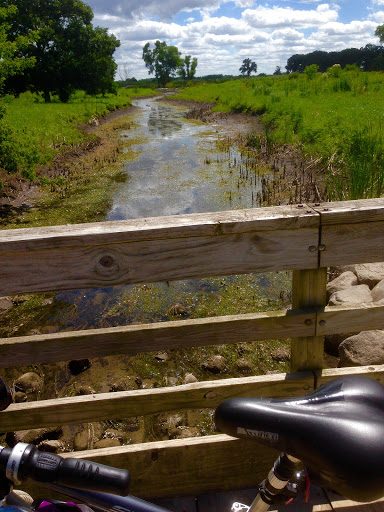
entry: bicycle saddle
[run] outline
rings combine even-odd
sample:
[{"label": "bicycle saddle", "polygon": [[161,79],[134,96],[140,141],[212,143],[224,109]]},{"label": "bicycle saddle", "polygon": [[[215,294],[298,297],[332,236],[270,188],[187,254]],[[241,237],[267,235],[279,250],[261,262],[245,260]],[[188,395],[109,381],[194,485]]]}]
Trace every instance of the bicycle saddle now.
[{"label": "bicycle saddle", "polygon": [[235,398],[227,400],[220,404],[216,410],[215,419],[217,430],[235,437],[255,440],[261,443],[287,453],[303,461],[312,479],[322,486],[334,491],[349,499],[356,501],[371,501],[381,498],[384,494],[384,386],[370,378],[358,376],[346,376],[327,383],[311,394],[298,398],[281,399]]}]

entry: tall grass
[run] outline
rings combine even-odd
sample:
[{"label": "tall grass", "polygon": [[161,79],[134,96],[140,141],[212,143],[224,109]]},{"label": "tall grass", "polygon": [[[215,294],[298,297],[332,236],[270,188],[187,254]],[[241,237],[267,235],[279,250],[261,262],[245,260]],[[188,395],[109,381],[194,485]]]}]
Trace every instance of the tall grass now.
[{"label": "tall grass", "polygon": [[78,127],[95,118],[99,118],[118,108],[130,106],[132,96],[154,94],[151,89],[119,89],[117,96],[110,94],[103,96],[87,96],[83,91],[79,91],[73,95],[68,103],[60,103],[55,97],[52,103],[46,104],[40,94],[25,93],[16,98],[12,96],[6,96],[0,99],[0,108],[5,110],[4,116],[0,121],[0,167],[12,172],[19,171],[26,177],[33,178],[36,166],[48,164],[59,151],[79,145],[90,137]]},{"label": "tall grass", "polygon": [[383,135],[381,125],[384,112],[384,74],[379,72],[360,72],[357,68],[349,71],[331,68],[328,73],[318,74],[310,81],[307,76],[296,73],[289,75],[258,77],[217,84],[204,84],[191,87],[180,94],[182,98],[215,103],[214,110],[223,111],[243,112],[259,116],[266,128],[269,138],[272,132],[275,143],[300,145],[304,150],[322,159],[324,168],[330,170],[326,180],[330,196],[335,199],[351,199],[380,196],[383,192],[384,161],[383,156]]}]

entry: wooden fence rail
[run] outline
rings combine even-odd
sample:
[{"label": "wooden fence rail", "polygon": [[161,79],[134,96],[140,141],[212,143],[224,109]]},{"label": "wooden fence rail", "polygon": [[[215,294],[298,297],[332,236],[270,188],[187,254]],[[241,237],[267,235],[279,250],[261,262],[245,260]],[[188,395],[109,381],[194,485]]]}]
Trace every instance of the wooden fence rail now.
[{"label": "wooden fence rail", "polygon": [[[66,290],[246,273],[292,270],[292,310],[168,322],[0,339],[0,367],[24,365],[117,354],[133,355],[141,352],[291,337],[292,373],[202,382],[180,386],[63,398],[12,405],[0,414],[1,431],[8,431],[159,413],[185,409],[213,408],[224,399],[235,396],[297,396],[308,393],[321,383],[342,374],[365,374],[384,382],[384,366],[330,370],[322,370],[324,335],[384,328],[384,305],[362,305],[358,307],[326,307],[326,286],[327,266],[384,261],[384,198],[317,205],[296,205],[247,210],[78,225],[1,231],[0,236],[0,295]],[[80,452],[75,455],[122,467],[134,468],[133,491],[142,496],[166,496],[253,485],[262,477],[275,454],[257,445],[218,435],[195,439],[159,442]]]}]

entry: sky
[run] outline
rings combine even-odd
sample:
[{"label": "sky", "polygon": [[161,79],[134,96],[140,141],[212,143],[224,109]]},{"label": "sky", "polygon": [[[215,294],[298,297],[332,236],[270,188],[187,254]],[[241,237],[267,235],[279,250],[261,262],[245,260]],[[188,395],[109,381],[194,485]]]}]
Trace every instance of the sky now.
[{"label": "sky", "polygon": [[339,0],[335,3],[326,3],[322,0],[272,0],[261,2],[257,0],[85,0],[94,12],[93,26],[107,27],[122,43],[114,55],[119,68],[116,79],[124,79],[128,77],[149,78],[148,71],[142,59],[142,48],[148,42],[153,43],[158,40],[177,46],[182,56],[189,55],[198,59],[197,76],[212,74],[239,74],[239,68],[246,57],[257,63],[257,72],[271,74],[279,65],[284,72],[287,60],[291,55],[308,53],[316,50],[337,51],[347,48],[360,48],[369,43],[379,44],[378,38],[374,36],[375,27],[384,23],[384,0]]}]

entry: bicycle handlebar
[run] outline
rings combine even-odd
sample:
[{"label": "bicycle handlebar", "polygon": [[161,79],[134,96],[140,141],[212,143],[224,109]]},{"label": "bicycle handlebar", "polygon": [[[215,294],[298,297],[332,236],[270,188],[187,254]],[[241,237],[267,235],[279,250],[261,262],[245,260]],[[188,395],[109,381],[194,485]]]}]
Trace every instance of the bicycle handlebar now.
[{"label": "bicycle handlebar", "polygon": [[86,460],[73,458],[64,458],[56,454],[39,451],[34,445],[18,442],[14,448],[8,448],[0,447],[0,470],[6,471],[7,478],[17,485],[23,481],[29,478],[37,482],[56,483],[79,489],[104,492],[117,494],[122,496],[128,493],[130,478],[130,471],[111,467]]}]

